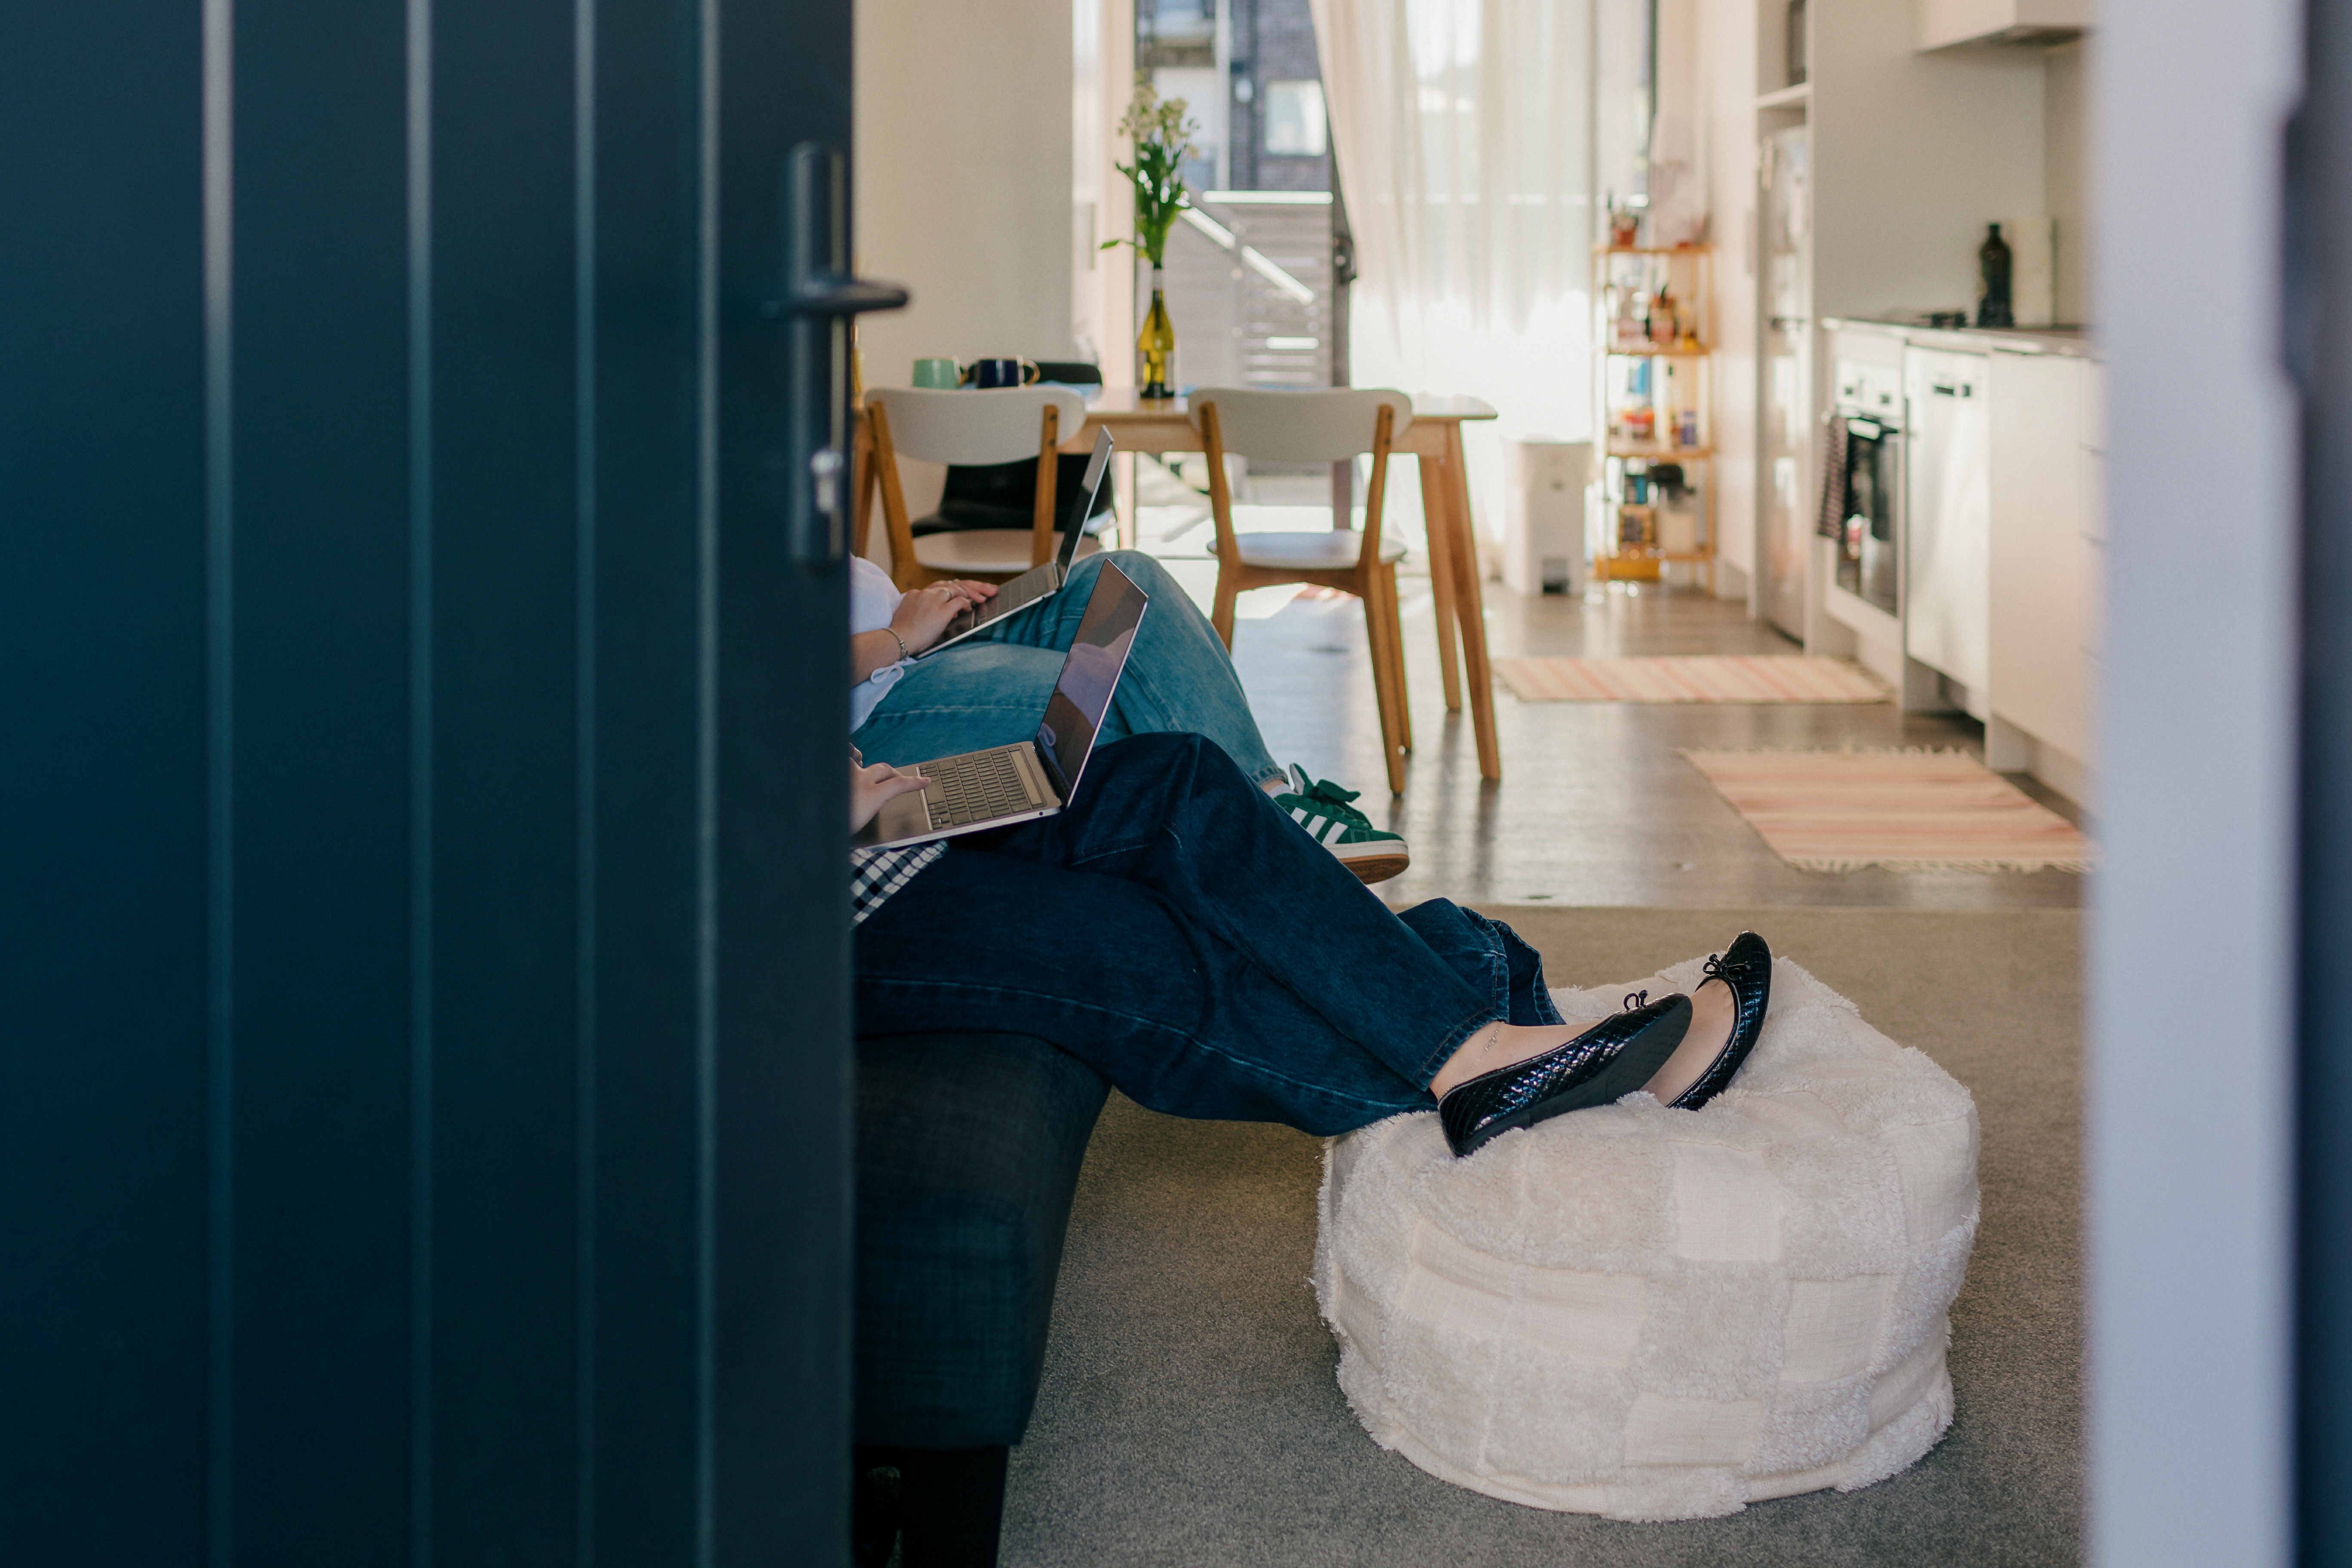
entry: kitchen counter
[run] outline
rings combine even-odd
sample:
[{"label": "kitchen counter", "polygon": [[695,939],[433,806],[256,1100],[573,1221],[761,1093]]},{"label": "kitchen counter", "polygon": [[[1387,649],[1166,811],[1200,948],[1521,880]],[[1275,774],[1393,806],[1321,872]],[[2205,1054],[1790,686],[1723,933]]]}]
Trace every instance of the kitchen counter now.
[{"label": "kitchen counter", "polygon": [[1914,321],[1864,318],[1824,318],[1821,324],[1827,330],[1872,331],[1895,336],[1919,346],[1979,353],[1994,350],[2021,353],[2044,353],[2092,360],[2100,358],[2090,329],[2075,326],[2000,329],[1970,327],[1936,328]]}]

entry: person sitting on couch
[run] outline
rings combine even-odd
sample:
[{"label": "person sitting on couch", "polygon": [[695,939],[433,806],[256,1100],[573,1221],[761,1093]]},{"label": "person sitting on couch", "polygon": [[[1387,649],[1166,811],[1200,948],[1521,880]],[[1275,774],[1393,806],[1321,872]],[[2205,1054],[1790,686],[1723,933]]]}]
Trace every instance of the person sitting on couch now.
[{"label": "person sitting on couch", "polygon": [[880,567],[859,557],[851,562],[852,742],[875,762],[910,765],[937,757],[1026,741],[1034,734],[1104,561],[1111,560],[1152,599],[1155,612],[1145,619],[1101,733],[1102,742],[1145,732],[1198,732],[1216,742],[1314,838],[1367,883],[1391,878],[1407,868],[1410,852],[1402,836],[1377,828],[1353,804],[1359,794],[1276,763],[1265,745],[1223,642],[1190,597],[1149,554],[1118,551],[1082,558],[1059,593],[924,659],[911,659],[936,643],[957,615],[995,595],[993,584],[944,581],[901,595]]},{"label": "person sitting on couch", "polygon": [[[1043,1037],[1087,1063],[1140,1105],[1182,1117],[1279,1121],[1316,1135],[1336,1134],[1435,1102],[1454,1152],[1466,1156],[1502,1132],[1645,1089],[1667,1106],[1696,1110],[1727,1085],[1754,1046],[1767,1004],[1771,955],[1760,937],[1741,932],[1691,996],[1628,997],[1626,1009],[1581,1032],[1570,1031],[1549,999],[1538,955],[1504,925],[1440,899],[1395,913],[1320,851],[1213,742],[1197,734],[1153,733],[1097,746],[1071,803],[1055,815],[989,832],[853,852],[856,1033],[863,1037],[960,1028]],[[852,755],[852,831],[925,781]]]}]

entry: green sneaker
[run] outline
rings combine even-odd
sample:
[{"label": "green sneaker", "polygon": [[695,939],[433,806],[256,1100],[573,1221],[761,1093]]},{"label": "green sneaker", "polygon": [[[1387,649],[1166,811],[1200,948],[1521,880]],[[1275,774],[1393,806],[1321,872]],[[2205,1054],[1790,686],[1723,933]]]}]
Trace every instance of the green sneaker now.
[{"label": "green sneaker", "polygon": [[1409,848],[1402,836],[1373,827],[1369,818],[1352,805],[1360,793],[1342,789],[1328,781],[1315,781],[1295,763],[1290,770],[1292,789],[1274,796],[1276,805],[1287,813],[1367,885],[1401,874],[1410,864]]}]

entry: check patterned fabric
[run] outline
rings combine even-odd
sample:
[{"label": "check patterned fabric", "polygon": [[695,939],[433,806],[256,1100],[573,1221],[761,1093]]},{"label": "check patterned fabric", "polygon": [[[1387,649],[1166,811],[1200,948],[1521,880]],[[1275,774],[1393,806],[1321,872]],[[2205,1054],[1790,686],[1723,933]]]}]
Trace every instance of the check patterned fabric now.
[{"label": "check patterned fabric", "polygon": [[851,854],[851,884],[854,909],[853,924],[860,923],[924,868],[946,852],[948,844],[943,839],[885,849],[852,849]]}]

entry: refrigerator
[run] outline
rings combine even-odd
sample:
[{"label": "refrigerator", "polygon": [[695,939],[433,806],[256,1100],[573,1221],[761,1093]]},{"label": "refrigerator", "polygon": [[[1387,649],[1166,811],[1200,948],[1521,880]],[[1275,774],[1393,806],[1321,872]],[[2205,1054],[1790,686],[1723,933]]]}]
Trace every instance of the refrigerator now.
[{"label": "refrigerator", "polygon": [[1815,510],[1811,469],[1812,441],[1810,148],[1808,126],[1797,125],[1769,134],[1762,140],[1761,286],[1764,326],[1759,361],[1759,476],[1761,608],[1769,620],[1800,640],[1806,635],[1807,586]]}]

